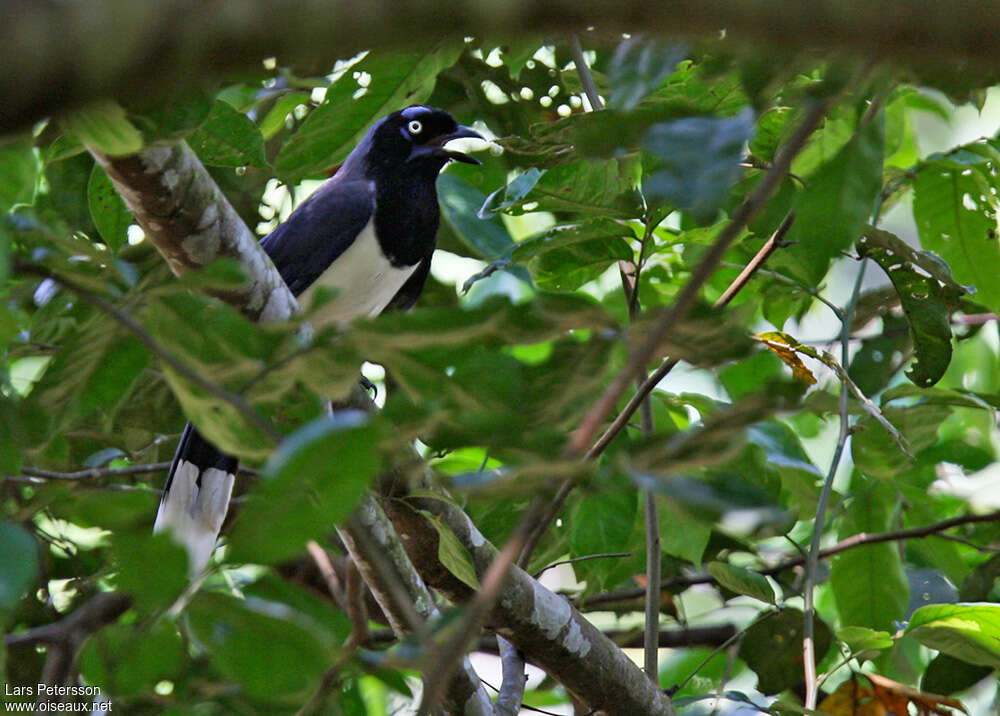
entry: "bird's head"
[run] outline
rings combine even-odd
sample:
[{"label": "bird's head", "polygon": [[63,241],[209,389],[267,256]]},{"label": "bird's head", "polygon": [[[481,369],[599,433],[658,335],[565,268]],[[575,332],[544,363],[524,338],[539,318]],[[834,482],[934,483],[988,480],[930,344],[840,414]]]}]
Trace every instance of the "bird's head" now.
[{"label": "bird's head", "polygon": [[451,140],[463,138],[484,139],[477,131],[459,124],[449,113],[442,110],[420,105],[415,105],[386,116],[372,127],[364,143],[368,168],[375,171],[431,171],[434,175],[450,160],[479,165],[479,160],[446,146]]}]

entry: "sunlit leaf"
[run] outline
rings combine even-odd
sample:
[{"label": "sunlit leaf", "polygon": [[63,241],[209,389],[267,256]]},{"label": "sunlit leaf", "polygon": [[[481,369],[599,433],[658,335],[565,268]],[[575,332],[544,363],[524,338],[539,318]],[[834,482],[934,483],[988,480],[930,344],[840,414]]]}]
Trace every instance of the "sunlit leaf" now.
[{"label": "sunlit leaf", "polygon": [[723,562],[713,561],[708,564],[706,570],[723,587],[738,594],[745,595],[766,603],[775,604],[776,600],[774,590],[766,578],[753,571]]},{"label": "sunlit leaf", "polygon": [[62,121],[67,130],[83,143],[111,156],[122,156],[137,153],[144,145],[142,135],[130,121],[121,106],[113,102],[100,102],[75,110],[64,117]]},{"label": "sunlit leaf", "polygon": [[211,112],[202,124],[187,137],[187,142],[205,164],[217,166],[238,167],[248,165],[260,168],[266,167],[267,163],[264,154],[264,145],[261,133],[250,119],[234,109],[228,103],[218,100],[212,106]]},{"label": "sunlit leaf", "polygon": [[951,157],[937,159],[926,164],[920,171],[914,183],[913,213],[923,248],[934,252],[946,262],[958,282],[975,287],[975,300],[993,310],[1000,309],[1000,287],[994,279],[1000,269],[1000,243],[997,232],[997,200],[990,182],[977,168]]},{"label": "sunlit leaf", "polygon": [[988,603],[961,603],[957,604],[937,604],[921,607],[912,615],[906,632],[922,644],[972,664],[1000,668],[1000,605]]}]

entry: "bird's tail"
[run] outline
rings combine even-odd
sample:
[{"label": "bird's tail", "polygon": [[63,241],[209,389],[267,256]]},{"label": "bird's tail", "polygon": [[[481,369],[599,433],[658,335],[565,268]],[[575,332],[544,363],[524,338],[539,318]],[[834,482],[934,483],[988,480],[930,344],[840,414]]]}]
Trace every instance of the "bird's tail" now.
[{"label": "bird's tail", "polygon": [[175,540],[187,550],[189,558],[189,571],[192,577],[201,572],[210,558],[227,512],[237,469],[237,459],[220,452],[199,434],[192,424],[187,423],[170,468],[154,525],[154,533],[169,531]]}]

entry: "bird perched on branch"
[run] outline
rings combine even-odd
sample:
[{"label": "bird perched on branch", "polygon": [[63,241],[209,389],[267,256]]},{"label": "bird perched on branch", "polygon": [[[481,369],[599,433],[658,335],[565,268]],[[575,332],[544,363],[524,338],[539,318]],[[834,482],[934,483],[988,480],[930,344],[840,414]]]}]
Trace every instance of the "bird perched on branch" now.
[{"label": "bird perched on branch", "polygon": [[[312,322],[322,324],[344,324],[356,318],[375,316],[388,309],[403,310],[413,306],[426,282],[440,221],[435,178],[450,160],[479,164],[478,160],[445,146],[454,138],[483,138],[474,129],[460,125],[446,111],[418,105],[390,114],[373,125],[339,170],[260,243],[293,294],[305,303],[317,287],[333,288],[336,296],[322,305]],[[188,551],[191,574],[198,574],[208,562],[227,511],[238,460],[219,451],[188,422],[173,459],[155,521],[154,532],[169,531]]]}]

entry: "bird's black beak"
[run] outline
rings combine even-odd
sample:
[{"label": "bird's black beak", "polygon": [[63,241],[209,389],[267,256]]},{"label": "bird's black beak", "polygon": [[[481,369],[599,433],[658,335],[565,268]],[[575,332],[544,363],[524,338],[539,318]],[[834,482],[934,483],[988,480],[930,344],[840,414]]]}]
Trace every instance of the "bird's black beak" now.
[{"label": "bird's black beak", "polygon": [[470,138],[485,140],[483,136],[472,128],[460,124],[455,131],[434,138],[422,146],[415,149],[410,156],[432,154],[432,155],[465,163],[477,165],[482,164],[479,160],[456,150],[447,149],[444,145],[455,139]]}]

